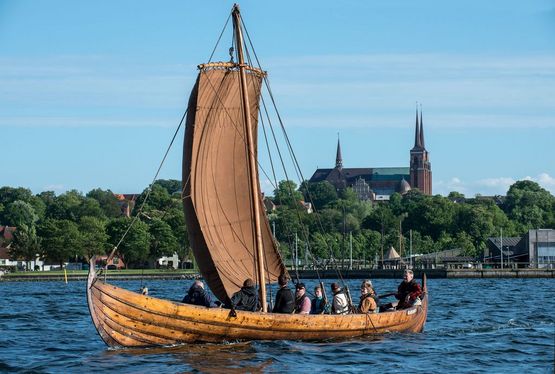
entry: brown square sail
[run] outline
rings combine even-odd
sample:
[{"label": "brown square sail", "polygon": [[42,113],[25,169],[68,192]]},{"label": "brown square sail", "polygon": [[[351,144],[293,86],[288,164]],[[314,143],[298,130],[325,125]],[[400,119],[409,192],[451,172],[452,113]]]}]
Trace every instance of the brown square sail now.
[{"label": "brown square sail", "polygon": [[[246,278],[257,280],[256,236],[254,227],[253,204],[259,204],[263,250],[264,270],[267,282],[275,282],[280,273],[285,271],[265,214],[261,196],[253,200],[248,163],[249,155],[239,72],[235,63],[212,63],[199,66],[200,72],[190,98],[186,126],[183,157],[184,209],[191,246],[201,272],[210,288],[217,298],[224,301],[240,288]],[[247,90],[252,131],[256,142],[260,94],[263,72],[257,69],[246,68]],[[258,181],[257,170],[254,178]]]}]

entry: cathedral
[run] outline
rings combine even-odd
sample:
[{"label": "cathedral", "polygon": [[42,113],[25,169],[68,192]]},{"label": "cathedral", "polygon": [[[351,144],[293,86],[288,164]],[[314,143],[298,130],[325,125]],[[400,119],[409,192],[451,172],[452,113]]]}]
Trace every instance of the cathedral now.
[{"label": "cathedral", "polygon": [[410,167],[355,168],[344,168],[339,139],[337,144],[336,163],[334,169],[317,169],[308,182],[314,183],[328,180],[338,191],[351,186],[361,200],[380,201],[387,201],[392,194],[397,192],[403,195],[414,187],[427,195],[432,195],[432,175],[428,152],[425,147],[422,111],[416,113],[415,137],[414,146],[410,151]]}]

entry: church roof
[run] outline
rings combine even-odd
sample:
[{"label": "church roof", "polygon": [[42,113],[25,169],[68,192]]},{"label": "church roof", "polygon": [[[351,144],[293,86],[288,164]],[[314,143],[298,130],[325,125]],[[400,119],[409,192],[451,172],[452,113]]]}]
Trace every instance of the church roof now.
[{"label": "church roof", "polygon": [[[362,177],[365,179],[388,179],[401,180],[405,176],[410,174],[410,170],[409,167],[382,167],[378,168],[343,168],[341,171],[344,176],[348,179],[358,177]],[[317,182],[325,180],[327,177],[334,169],[330,168],[321,168],[316,170],[309,182]]]},{"label": "church roof", "polygon": [[[410,175],[410,171],[409,167],[382,167],[380,168],[345,168],[341,169],[342,176],[349,182],[355,182],[358,178],[362,178],[368,181],[401,181]],[[311,184],[312,183],[320,182],[328,179],[328,177],[336,169],[326,168],[328,169],[317,169],[310,179]]]},{"label": "church roof", "polygon": [[389,195],[400,191],[401,181],[410,178],[410,169],[407,167],[385,167],[381,168],[351,168],[317,169],[308,182],[313,183],[327,181],[339,189],[354,185],[361,178],[367,182],[372,190],[378,195]]}]

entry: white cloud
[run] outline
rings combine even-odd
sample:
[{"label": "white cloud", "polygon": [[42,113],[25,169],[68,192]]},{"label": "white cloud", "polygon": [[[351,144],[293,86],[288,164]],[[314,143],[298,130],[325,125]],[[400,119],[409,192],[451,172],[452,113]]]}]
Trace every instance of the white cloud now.
[{"label": "white cloud", "polygon": [[42,191],[53,191],[57,194],[59,194],[65,192],[67,189],[65,185],[61,184],[50,184],[52,185],[47,185],[42,188]]},{"label": "white cloud", "polygon": [[426,121],[427,127],[457,127],[506,128],[555,127],[555,56],[541,55],[524,57],[512,56],[478,56],[438,54],[393,54],[383,55],[311,56],[273,62],[277,77],[272,77],[274,94],[282,98],[281,105],[292,113],[288,123],[293,126],[324,127],[336,127],[339,122],[344,127],[407,126],[407,110],[412,110],[415,100],[421,101],[424,105],[424,113],[430,113]]},{"label": "white cloud", "polygon": [[502,188],[506,190],[508,189],[508,187],[516,182],[513,178],[507,177],[500,177],[496,178],[489,178],[478,180],[475,184],[479,186],[484,186],[488,188]]},{"label": "white cloud", "polygon": [[543,188],[555,195],[555,178],[546,173],[541,173],[535,177],[528,176],[516,179],[511,177],[495,177],[476,180],[462,181],[457,177],[453,177],[446,181],[442,180],[434,181],[434,192],[446,196],[450,191],[455,191],[462,193],[467,197],[471,197],[477,194],[486,195],[505,195],[512,184],[519,180],[530,180],[538,183]]},{"label": "white cloud", "polygon": [[455,176],[446,181],[441,180],[437,181],[434,181],[433,185],[433,189],[435,194],[440,194],[445,196],[454,191],[464,194],[466,196],[469,192],[467,187],[464,182],[462,182],[460,178]]},{"label": "white cloud", "polygon": [[[555,127],[555,56],[538,54],[533,56],[428,54],[383,54],[302,56],[291,59],[270,59],[264,67],[269,70],[273,93],[284,116],[286,126],[341,128],[374,127],[406,127],[409,113],[413,110],[415,100],[423,102],[427,127],[490,128]],[[0,59],[0,100],[11,108],[0,117],[0,126],[10,126],[7,117],[42,117],[46,111],[50,117],[80,116],[82,121],[74,121],[89,126],[88,119],[103,111],[107,113],[106,122],[118,122],[115,112],[119,115],[137,112],[158,114],[162,111],[170,117],[184,109],[196,72],[193,64],[144,64],[134,61],[121,61],[109,56],[60,56],[33,60],[10,58]],[[128,121],[130,126],[158,126],[144,121]],[[56,126],[55,121],[34,123],[34,126]]]},{"label": "white cloud", "polygon": [[545,173],[541,173],[537,178],[538,183],[547,189],[551,189],[553,192],[555,189],[555,177],[551,177],[549,174]]},{"label": "white cloud", "polygon": [[174,118],[123,118],[95,117],[89,116],[85,118],[77,116],[71,117],[46,116],[42,117],[14,116],[16,117],[0,117],[0,126],[34,127],[35,126],[58,127],[67,127],[71,128],[80,127],[173,127],[178,125],[178,119]]}]

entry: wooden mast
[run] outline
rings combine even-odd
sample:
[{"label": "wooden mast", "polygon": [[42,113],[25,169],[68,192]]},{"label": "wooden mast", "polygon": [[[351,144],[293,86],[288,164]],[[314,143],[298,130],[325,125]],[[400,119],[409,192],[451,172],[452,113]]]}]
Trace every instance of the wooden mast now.
[{"label": "wooden mast", "polygon": [[232,11],[234,27],[236,35],[238,58],[238,62],[241,84],[241,90],[243,102],[243,110],[245,121],[247,140],[247,146],[249,162],[249,171],[252,195],[252,205],[254,218],[255,232],[255,243],[257,262],[258,279],[261,297],[262,311],[267,313],[266,288],[264,270],[263,247],[260,217],[260,206],[259,201],[260,195],[258,187],[257,174],[257,166],[255,158],[254,146],[254,142],[251,124],[250,105],[249,101],[244,59],[243,52],[243,39],[241,27],[240,11],[238,4],[235,4]]}]

